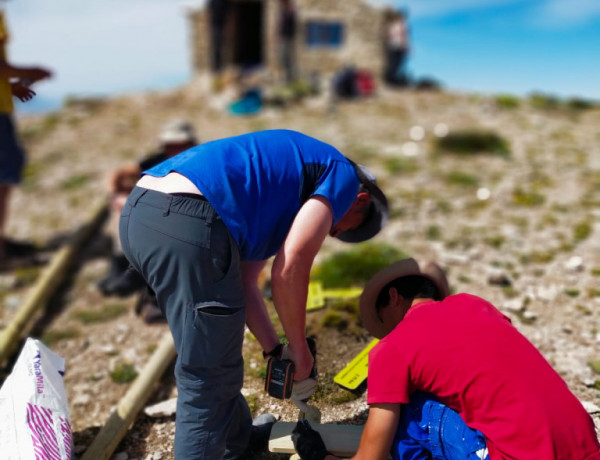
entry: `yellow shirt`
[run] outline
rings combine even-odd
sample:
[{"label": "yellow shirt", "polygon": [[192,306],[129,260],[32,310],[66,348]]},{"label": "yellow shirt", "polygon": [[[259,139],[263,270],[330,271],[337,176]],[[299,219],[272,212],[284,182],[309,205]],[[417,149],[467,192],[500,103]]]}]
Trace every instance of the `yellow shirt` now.
[{"label": "yellow shirt", "polygon": [[[9,79],[0,77],[0,113],[12,113],[14,109]],[[0,61],[6,61],[6,44],[8,40],[8,31],[7,31],[4,19],[4,12],[0,9]]]}]

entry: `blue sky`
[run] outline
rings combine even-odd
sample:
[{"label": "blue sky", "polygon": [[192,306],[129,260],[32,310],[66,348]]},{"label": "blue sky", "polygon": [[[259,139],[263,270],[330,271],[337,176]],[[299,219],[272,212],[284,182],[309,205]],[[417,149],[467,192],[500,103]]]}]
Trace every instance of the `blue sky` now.
[{"label": "blue sky", "polygon": [[[413,0],[385,2],[408,9],[413,43],[409,69],[414,77],[433,76],[451,90],[524,95],[537,90],[563,97],[578,96],[600,100],[600,0]],[[9,56],[15,64],[43,64],[55,70],[54,79],[37,85],[39,103],[56,103],[68,95],[108,95],[152,89],[164,89],[186,82],[191,75],[185,12],[187,7],[201,5],[201,1],[163,0],[11,0],[2,2],[7,13],[10,33]]]}]

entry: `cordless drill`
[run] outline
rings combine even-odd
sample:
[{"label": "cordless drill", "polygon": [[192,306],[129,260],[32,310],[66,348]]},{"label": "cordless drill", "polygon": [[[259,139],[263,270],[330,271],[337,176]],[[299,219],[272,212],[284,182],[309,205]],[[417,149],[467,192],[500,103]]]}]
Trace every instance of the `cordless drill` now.
[{"label": "cordless drill", "polygon": [[[264,358],[269,357],[267,365],[267,369],[265,383],[265,389],[269,395],[279,399],[289,399],[292,393],[295,371],[295,364],[289,359],[282,358],[283,350],[283,344],[279,344],[275,349],[268,353],[263,353]],[[309,378],[317,378],[316,357],[316,343],[313,338],[307,337],[307,343],[314,359],[314,363]]]}]

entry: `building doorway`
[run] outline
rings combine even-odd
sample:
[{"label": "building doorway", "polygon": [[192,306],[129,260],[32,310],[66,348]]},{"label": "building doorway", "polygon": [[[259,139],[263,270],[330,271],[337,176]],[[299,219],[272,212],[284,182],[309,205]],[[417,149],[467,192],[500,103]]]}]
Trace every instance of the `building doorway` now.
[{"label": "building doorway", "polygon": [[263,64],[263,30],[264,6],[262,1],[238,1],[232,3],[232,51],[231,55],[232,59],[232,64],[245,68],[254,67]]}]

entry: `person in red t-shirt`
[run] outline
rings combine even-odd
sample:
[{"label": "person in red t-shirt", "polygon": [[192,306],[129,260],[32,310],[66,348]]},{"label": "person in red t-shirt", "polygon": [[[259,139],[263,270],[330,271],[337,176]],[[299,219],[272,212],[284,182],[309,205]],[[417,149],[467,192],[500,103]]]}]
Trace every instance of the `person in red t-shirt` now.
[{"label": "person in red t-shirt", "polygon": [[[381,340],[369,353],[368,396],[370,411],[355,459],[387,459],[390,453],[394,459],[443,459],[600,460],[600,447],[592,419],[561,378],[540,353],[493,305],[481,298],[467,294],[449,295],[447,280],[439,266],[430,263],[422,272],[414,259],[405,259],[383,269],[368,282],[360,300],[361,319],[367,330]],[[318,433],[304,421],[297,424],[292,436],[296,449],[303,460],[331,460],[336,458],[328,453]]]}]

